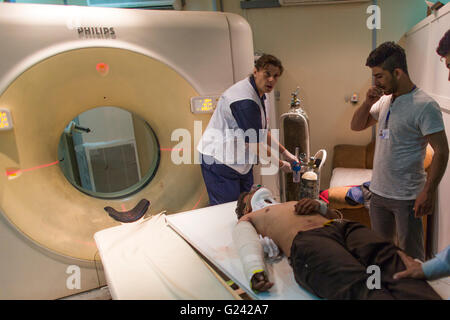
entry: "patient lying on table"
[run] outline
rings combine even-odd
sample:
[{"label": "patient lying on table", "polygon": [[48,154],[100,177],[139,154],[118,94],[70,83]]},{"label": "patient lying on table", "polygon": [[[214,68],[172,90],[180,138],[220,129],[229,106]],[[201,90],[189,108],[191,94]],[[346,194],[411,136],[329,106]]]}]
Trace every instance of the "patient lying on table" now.
[{"label": "patient lying on table", "polygon": [[[338,214],[322,205],[317,200],[305,199],[280,204],[274,200],[269,190],[264,187],[241,194],[236,209],[239,221],[233,232],[233,239],[239,251],[244,270],[253,290],[258,291],[268,291],[272,286],[265,272],[263,249],[258,234],[272,239],[275,243],[288,258],[298,284],[321,298],[330,299],[441,299],[425,280],[409,279],[394,280],[393,275],[397,272],[405,270],[405,266],[397,252],[399,248],[381,238],[371,230],[359,223],[338,219]],[[370,289],[367,281],[373,272],[368,272],[368,267],[374,265],[380,268],[380,288]]]}]

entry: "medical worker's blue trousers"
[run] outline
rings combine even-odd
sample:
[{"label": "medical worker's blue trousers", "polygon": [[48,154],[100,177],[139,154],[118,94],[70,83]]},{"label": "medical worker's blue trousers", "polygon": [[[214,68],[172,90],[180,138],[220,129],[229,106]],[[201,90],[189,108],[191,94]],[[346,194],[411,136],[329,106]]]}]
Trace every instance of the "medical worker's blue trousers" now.
[{"label": "medical worker's blue trousers", "polygon": [[[216,205],[238,200],[239,195],[243,192],[249,192],[253,184],[253,168],[246,174],[241,174],[226,165],[219,163],[215,163],[209,164],[202,160],[201,167],[202,173],[209,197],[209,205]],[[213,161],[207,161],[210,163]]]}]

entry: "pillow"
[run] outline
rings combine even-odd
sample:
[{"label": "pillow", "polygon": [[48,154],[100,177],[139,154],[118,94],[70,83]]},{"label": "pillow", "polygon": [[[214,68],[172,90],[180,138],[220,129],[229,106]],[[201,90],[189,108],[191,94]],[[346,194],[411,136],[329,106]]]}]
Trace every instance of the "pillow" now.
[{"label": "pillow", "polygon": [[330,188],[348,186],[361,186],[364,182],[371,181],[372,173],[372,169],[348,168],[339,167],[334,169],[333,169],[331,178],[330,183]]}]

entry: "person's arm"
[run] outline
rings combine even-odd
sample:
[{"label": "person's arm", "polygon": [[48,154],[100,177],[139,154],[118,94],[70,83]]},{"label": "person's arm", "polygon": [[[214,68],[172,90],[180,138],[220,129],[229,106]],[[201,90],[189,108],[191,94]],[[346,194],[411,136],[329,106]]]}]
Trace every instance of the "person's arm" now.
[{"label": "person's arm", "polygon": [[417,197],[415,202],[414,209],[416,218],[431,214],[433,212],[434,198],[437,188],[445,172],[449,156],[449,149],[446,135],[444,129],[442,131],[425,136],[426,139],[433,149],[434,153],[427,177],[425,187]]},{"label": "person's arm", "polygon": [[245,275],[250,284],[251,289],[257,292],[268,291],[273,285],[273,283],[269,281],[265,272],[264,253],[259,237],[253,225],[252,225],[250,216],[246,215],[238,222],[233,231],[232,237],[241,261],[243,265]]},{"label": "person's arm", "polygon": [[299,200],[295,206],[295,213],[298,215],[307,215],[319,213],[325,217],[329,219],[335,219],[342,218],[338,213],[333,210],[328,208],[324,203],[314,199],[306,198],[302,198],[304,199]]},{"label": "person's arm", "polygon": [[267,145],[273,149],[274,148],[278,148],[279,152],[279,154],[283,155],[291,165],[295,162],[299,163],[299,159],[296,157],[286,149],[283,145],[279,143],[280,142],[273,137],[272,136],[270,131],[269,129],[267,136]]},{"label": "person's arm", "polygon": [[353,117],[351,121],[351,130],[356,131],[361,131],[376,124],[377,121],[372,116],[370,112],[371,108],[381,97],[383,95],[382,90],[376,87],[371,87],[366,94],[366,98],[362,105],[354,112]]},{"label": "person's arm", "polygon": [[394,274],[393,277],[396,280],[404,278],[425,279],[425,276],[422,269],[422,264],[419,262],[415,260],[401,251],[397,251],[406,268],[404,271]]},{"label": "person's arm", "polygon": [[447,246],[444,250],[437,254],[436,257],[423,263],[423,264],[413,259],[401,251],[398,251],[398,253],[407,268],[404,271],[394,274],[394,279],[411,278],[419,279],[434,280],[445,277],[450,276],[450,246]]},{"label": "person's arm", "polygon": [[[276,164],[283,172],[292,172],[291,167],[289,163],[280,159],[277,152],[273,152],[268,142],[270,135],[270,131],[262,128],[259,105],[252,100],[247,99],[236,101],[230,104],[230,109],[233,117],[238,125],[238,127],[244,131],[253,130],[256,134],[256,141],[250,141],[246,140],[245,143],[251,153],[255,155],[263,164],[272,163]],[[267,134],[260,136],[262,130],[266,130]],[[234,135],[233,138],[230,142],[234,143]]]},{"label": "person's arm", "polygon": [[276,163],[282,171],[287,173],[292,171],[290,163],[279,158],[279,153],[276,148],[274,150],[268,142],[270,138],[268,136],[266,141],[257,143],[248,143],[249,148],[252,153],[257,155],[258,159],[264,164],[272,163]]},{"label": "person's arm", "polygon": [[441,278],[450,276],[450,244],[444,250],[437,254],[435,258],[429,260],[422,264],[422,269],[426,279],[429,280],[433,280]]}]

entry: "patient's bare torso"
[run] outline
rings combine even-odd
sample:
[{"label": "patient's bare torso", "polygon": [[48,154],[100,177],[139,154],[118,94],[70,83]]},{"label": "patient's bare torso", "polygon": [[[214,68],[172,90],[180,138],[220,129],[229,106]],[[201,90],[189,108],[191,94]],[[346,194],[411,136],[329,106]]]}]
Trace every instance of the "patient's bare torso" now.
[{"label": "patient's bare torso", "polygon": [[290,257],[290,250],[293,240],[299,231],[305,231],[322,227],[329,220],[319,214],[305,215],[299,215],[295,214],[295,207],[296,201],[293,201],[270,206],[265,208],[248,214],[245,218],[249,218],[252,223],[259,234],[271,238],[280,248],[286,256]]}]

